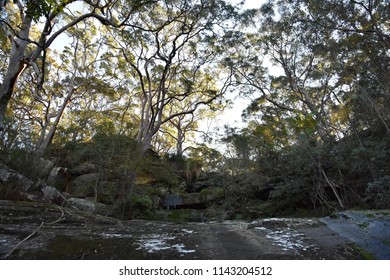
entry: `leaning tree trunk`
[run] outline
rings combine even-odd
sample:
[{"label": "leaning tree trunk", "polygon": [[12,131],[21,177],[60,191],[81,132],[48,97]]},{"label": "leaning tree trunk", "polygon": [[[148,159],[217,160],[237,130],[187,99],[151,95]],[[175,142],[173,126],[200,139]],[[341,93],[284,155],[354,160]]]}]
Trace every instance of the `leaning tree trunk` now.
[{"label": "leaning tree trunk", "polygon": [[70,89],[58,112],[55,120],[46,136],[44,135],[37,145],[36,150],[38,154],[42,155],[51,143],[53,139],[55,133],[57,129],[61,119],[70,100],[75,90],[71,89]]},{"label": "leaning tree trunk", "polygon": [[8,104],[13,94],[15,85],[19,76],[23,71],[26,66],[23,61],[23,57],[24,51],[22,48],[17,48],[11,57],[10,60],[9,66],[0,87],[0,131],[4,130],[4,120],[8,106]]},{"label": "leaning tree trunk", "polygon": [[19,33],[16,38],[11,37],[14,34],[8,34],[11,39],[11,48],[10,57],[7,69],[2,82],[0,86],[0,131],[4,130],[4,120],[9,101],[11,98],[17,81],[19,76],[27,66],[28,62],[25,57],[26,50],[29,40],[29,35],[32,22],[32,18],[26,16],[22,24]]}]

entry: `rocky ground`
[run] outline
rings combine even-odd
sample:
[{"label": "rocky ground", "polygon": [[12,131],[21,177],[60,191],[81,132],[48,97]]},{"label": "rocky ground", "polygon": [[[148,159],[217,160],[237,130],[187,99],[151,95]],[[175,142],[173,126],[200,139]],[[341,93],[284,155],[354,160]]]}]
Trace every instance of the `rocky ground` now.
[{"label": "rocky ground", "polygon": [[[122,221],[68,208],[61,208],[55,205],[32,202],[22,202],[0,201],[0,258],[15,259],[361,259],[366,257],[359,248],[365,245],[342,234],[331,226],[346,218],[342,216],[322,221],[318,219],[279,218],[266,219],[250,222],[231,221],[198,223],[174,223],[136,220],[130,221]],[[366,232],[365,237],[373,239],[366,230],[371,227],[369,223],[359,229]],[[386,237],[383,241],[382,251],[387,248]],[[365,217],[380,220],[377,216],[366,215]],[[378,258],[386,258],[387,254],[381,254]],[[387,214],[382,215],[387,224]]]}]

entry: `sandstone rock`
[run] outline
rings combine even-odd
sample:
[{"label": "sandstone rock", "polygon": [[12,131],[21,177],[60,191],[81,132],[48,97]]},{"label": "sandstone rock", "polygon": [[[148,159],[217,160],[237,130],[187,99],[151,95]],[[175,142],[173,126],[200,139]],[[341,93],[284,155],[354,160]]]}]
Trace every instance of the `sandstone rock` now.
[{"label": "sandstone rock", "polygon": [[51,186],[46,185],[40,189],[44,196],[43,198],[48,202],[52,202],[58,205],[62,206],[66,206],[67,204],[66,198],[62,194],[62,193],[55,188]]},{"label": "sandstone rock", "polygon": [[73,179],[70,183],[69,189],[71,194],[77,197],[83,197],[94,196],[95,194],[95,188],[96,190],[98,183],[99,185],[99,173],[92,173],[88,174],[84,174],[77,177]]},{"label": "sandstone rock", "polygon": [[32,186],[33,182],[21,174],[14,170],[0,163],[0,183],[2,183],[17,191],[25,192]]},{"label": "sandstone rock", "polygon": [[69,184],[69,190],[70,194],[74,197],[82,198],[89,197],[97,197],[97,201],[110,204],[114,201],[117,194],[117,183],[113,181],[109,181],[101,180],[99,173],[91,173],[89,174],[85,174],[77,177],[72,180]]},{"label": "sandstone rock", "polygon": [[110,212],[110,208],[107,206],[101,203],[92,201],[86,199],[78,198],[70,198],[67,200],[69,204],[70,205],[80,210],[85,211],[97,214],[108,215]]},{"label": "sandstone rock", "polygon": [[34,161],[35,166],[35,170],[37,170],[39,178],[48,178],[49,175],[54,166],[54,162],[43,158],[39,158]]},{"label": "sandstone rock", "polygon": [[95,164],[90,163],[86,162],[87,163],[83,163],[76,167],[69,170],[70,173],[74,176],[79,176],[91,173],[96,173],[98,169]]},{"label": "sandstone rock", "polygon": [[67,191],[68,186],[71,178],[72,177],[67,168],[61,167],[54,167],[50,172],[47,182],[49,185],[54,186],[58,189],[62,190],[63,191]]}]

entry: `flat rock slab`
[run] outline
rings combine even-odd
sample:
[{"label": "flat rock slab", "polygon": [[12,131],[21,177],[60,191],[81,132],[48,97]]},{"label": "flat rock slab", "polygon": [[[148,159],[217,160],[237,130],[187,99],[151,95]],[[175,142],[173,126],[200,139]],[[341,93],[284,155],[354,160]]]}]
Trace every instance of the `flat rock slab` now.
[{"label": "flat rock slab", "polygon": [[[317,219],[266,219],[248,223],[237,221],[198,223],[185,223],[179,224],[164,222],[135,220],[129,221],[122,221],[88,213],[46,204],[20,202],[0,201],[0,258],[9,254],[8,259],[358,259],[362,257],[350,245],[350,240],[335,233]],[[31,237],[27,240],[22,242],[27,236]]]},{"label": "flat rock slab", "polygon": [[348,211],[340,212],[333,216],[321,219],[321,221],[327,225],[330,229],[336,232],[341,236],[346,238],[369,253],[377,259],[390,259],[390,210],[366,210],[364,211]]}]

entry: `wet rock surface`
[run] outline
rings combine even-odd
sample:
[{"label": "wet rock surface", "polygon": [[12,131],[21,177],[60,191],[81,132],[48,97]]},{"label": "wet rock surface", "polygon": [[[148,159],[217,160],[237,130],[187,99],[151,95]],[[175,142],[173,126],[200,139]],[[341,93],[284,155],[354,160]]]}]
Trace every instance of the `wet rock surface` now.
[{"label": "wet rock surface", "polygon": [[340,212],[330,217],[324,218],[320,220],[327,225],[331,229],[340,235],[350,240],[360,247],[364,249],[376,259],[390,259],[390,210],[366,210],[364,211],[348,211]]},{"label": "wet rock surface", "polygon": [[264,219],[250,223],[235,221],[196,223],[174,223],[136,220],[128,221],[122,221],[90,213],[43,203],[0,201],[0,257],[11,259],[359,259],[363,257],[351,247],[349,239],[338,235],[317,219]]}]

